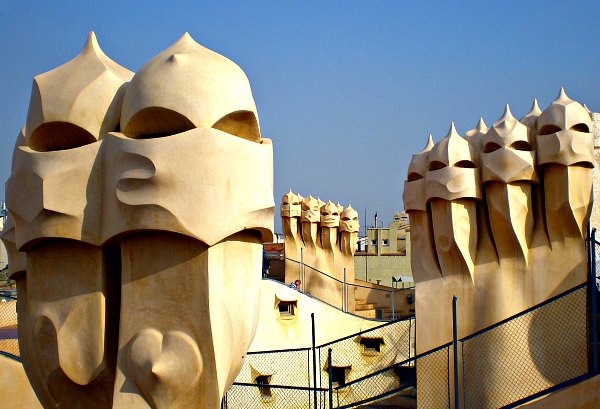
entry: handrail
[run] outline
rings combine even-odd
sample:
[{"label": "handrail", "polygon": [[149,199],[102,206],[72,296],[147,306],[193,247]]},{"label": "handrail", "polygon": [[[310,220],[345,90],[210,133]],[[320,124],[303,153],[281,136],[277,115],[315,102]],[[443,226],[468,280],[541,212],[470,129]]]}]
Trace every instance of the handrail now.
[{"label": "handrail", "polygon": [[341,285],[344,282],[338,279],[307,264],[300,261],[295,260],[290,258],[284,257],[285,260],[288,260],[299,264],[310,269],[328,277],[340,283]]},{"label": "handrail", "polygon": [[[340,284],[344,284],[344,282],[332,276],[309,265],[300,261],[289,258],[284,256],[283,259],[289,261],[302,265],[312,270],[332,279],[340,283]],[[393,292],[407,290],[414,290],[414,286],[407,288],[401,288],[388,290],[386,289],[376,288],[365,286],[355,283],[350,283],[346,282],[345,284],[348,286],[352,286],[362,288],[378,291],[389,292]]]},{"label": "handrail", "polygon": [[[310,298],[326,304],[332,308],[336,309],[348,315],[350,315],[367,321],[378,322],[385,322],[383,323],[394,322],[387,320],[383,319],[371,318],[364,317],[354,313],[347,311],[345,311],[341,308],[326,301],[311,294],[307,293],[301,293],[304,295]],[[398,321],[400,320],[396,320],[394,321]]]},{"label": "handrail", "polygon": [[307,347],[303,348],[296,348],[286,349],[274,350],[254,351],[250,352],[249,350],[246,355],[266,354],[273,353],[294,352],[310,351],[313,348]]},{"label": "handrail", "polygon": [[12,359],[17,361],[18,362],[22,362],[22,361],[20,357],[4,351],[0,350],[0,355],[5,356]]},{"label": "handrail", "polygon": [[300,390],[311,391],[315,390],[325,392],[329,390],[328,388],[324,388],[318,387],[319,388],[300,386],[279,385],[267,384],[250,383],[240,382],[234,382],[233,385],[240,386],[263,387],[276,388],[285,389]]},{"label": "handrail", "polygon": [[[371,318],[364,317],[348,311],[345,311],[341,308],[326,301],[311,294],[304,292],[300,292],[305,296],[317,301],[325,304],[332,308],[344,313],[367,321],[388,323],[389,322],[393,322],[402,320],[406,318],[414,317],[414,314],[407,316],[397,320],[387,320],[383,319]],[[278,280],[270,278],[263,278],[263,280],[273,282],[283,286],[287,286],[286,284]]]}]

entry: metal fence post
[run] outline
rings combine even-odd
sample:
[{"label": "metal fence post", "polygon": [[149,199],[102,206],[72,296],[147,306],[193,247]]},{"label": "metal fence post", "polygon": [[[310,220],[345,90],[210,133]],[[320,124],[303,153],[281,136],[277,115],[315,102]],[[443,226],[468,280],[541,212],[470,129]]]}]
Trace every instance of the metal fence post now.
[{"label": "metal fence post", "polygon": [[305,277],[304,272],[303,253],[303,248],[300,248],[300,265],[299,276],[299,280],[301,280],[302,292],[305,292]]},{"label": "metal fence post", "polygon": [[466,409],[467,407],[467,390],[466,386],[467,384],[466,377],[465,362],[464,345],[464,341],[461,341],[461,354],[463,373],[463,403],[463,408]]},{"label": "metal fence post", "polygon": [[454,294],[452,302],[453,328],[453,337],[454,373],[454,408],[459,409],[459,398],[458,375],[458,361],[457,338],[457,298]]},{"label": "metal fence post", "polygon": [[314,390],[313,394],[314,400],[314,408],[317,409],[317,380],[316,373],[317,375],[316,367],[317,369],[316,362],[316,343],[315,326],[315,322],[314,313],[311,313],[312,333],[312,342],[313,364],[313,382]]},{"label": "metal fence post", "polygon": [[591,294],[591,313],[592,345],[592,370],[594,374],[598,372],[598,340],[597,317],[597,290],[596,263],[596,228],[592,229],[590,240],[588,244],[588,248],[591,256],[590,264],[590,272],[589,279],[591,282],[590,286]]},{"label": "metal fence post", "polygon": [[[391,320],[395,320],[395,311],[394,292],[394,283],[392,283],[391,298]],[[392,279],[393,281],[393,278]]]},{"label": "metal fence post", "polygon": [[347,290],[346,273],[346,269],[344,266],[343,277],[343,291],[342,306],[342,310],[345,312],[347,312]]},{"label": "metal fence post", "polygon": [[[411,358],[412,340],[412,319],[409,319],[409,333],[408,352],[408,356],[409,360]],[[416,360],[415,363],[416,365]]]},{"label": "metal fence post", "polygon": [[328,350],[328,376],[329,402],[329,408],[332,409],[333,407],[333,391],[332,370],[332,350],[330,347]]}]

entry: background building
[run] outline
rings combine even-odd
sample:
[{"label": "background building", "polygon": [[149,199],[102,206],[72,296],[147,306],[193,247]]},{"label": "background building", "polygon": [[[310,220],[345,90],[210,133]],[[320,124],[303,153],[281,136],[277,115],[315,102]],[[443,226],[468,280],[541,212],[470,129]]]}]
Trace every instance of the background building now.
[{"label": "background building", "polygon": [[375,218],[375,226],[367,228],[367,235],[361,242],[359,248],[354,257],[355,277],[361,280],[387,286],[395,286],[399,288],[412,287],[414,284],[410,264],[410,226],[408,220],[408,215],[404,212],[393,214],[393,221],[386,227],[377,227],[377,214]]}]

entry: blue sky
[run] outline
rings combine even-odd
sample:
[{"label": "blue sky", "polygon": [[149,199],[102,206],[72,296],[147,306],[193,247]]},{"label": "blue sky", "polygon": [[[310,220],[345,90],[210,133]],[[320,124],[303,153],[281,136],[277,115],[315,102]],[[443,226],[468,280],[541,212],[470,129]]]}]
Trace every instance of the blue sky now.
[{"label": "blue sky", "polygon": [[524,116],[536,96],[544,110],[564,85],[569,96],[600,112],[600,1],[516,1],[459,3],[391,1],[213,2],[187,1],[155,2],[104,1],[92,6],[76,2],[34,2],[3,0],[0,4],[0,82],[0,139],[4,148],[0,150],[0,179],[8,179],[13,143],[26,118],[32,78],[77,56],[89,31],[94,30],[106,55],[134,72],[187,31],[203,45],[230,58],[244,69],[251,83],[260,118],[262,135],[273,140],[275,159],[275,202],[289,189],[354,206],[362,217],[366,208],[369,224],[376,210],[384,223],[390,222],[392,213],[402,209],[402,187],[411,154],[422,149],[430,132],[436,142],[446,134],[452,120],[461,134],[474,127],[480,115],[489,125],[500,117],[507,102],[516,116]]}]

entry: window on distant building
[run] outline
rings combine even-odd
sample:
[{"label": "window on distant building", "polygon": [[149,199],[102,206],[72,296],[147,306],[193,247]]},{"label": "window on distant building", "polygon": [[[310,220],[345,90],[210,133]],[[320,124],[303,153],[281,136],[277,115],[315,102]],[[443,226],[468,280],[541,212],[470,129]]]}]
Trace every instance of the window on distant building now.
[{"label": "window on distant building", "polygon": [[377,246],[377,240],[371,240],[371,245],[375,246],[376,244]]},{"label": "window on distant building", "polygon": [[383,239],[382,241],[382,245],[384,246],[388,246],[389,244],[389,240],[387,239]]}]

